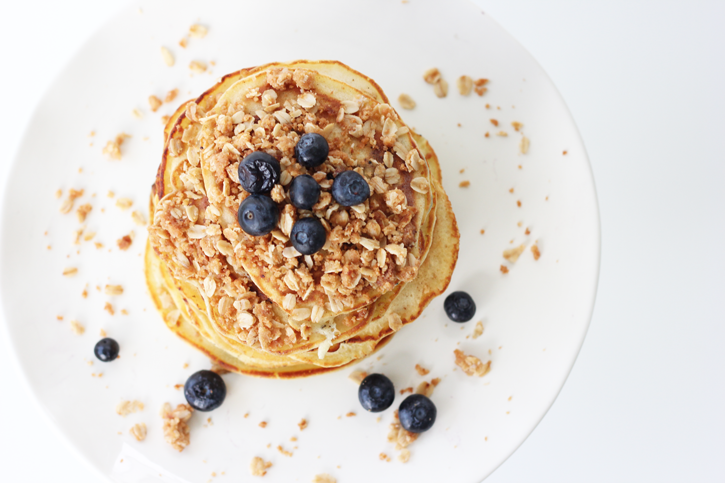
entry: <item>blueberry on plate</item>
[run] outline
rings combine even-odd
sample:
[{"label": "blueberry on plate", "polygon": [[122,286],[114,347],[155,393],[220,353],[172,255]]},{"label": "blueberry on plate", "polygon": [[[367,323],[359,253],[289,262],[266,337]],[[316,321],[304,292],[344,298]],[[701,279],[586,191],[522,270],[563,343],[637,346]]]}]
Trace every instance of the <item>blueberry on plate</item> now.
[{"label": "blueberry on plate", "polygon": [[326,239],[326,231],[320,221],[315,217],[301,218],[295,222],[290,234],[290,239],[295,249],[300,253],[304,255],[311,255],[319,251],[325,245]]},{"label": "blueberry on plate", "polygon": [[306,133],[300,137],[295,147],[295,156],[298,163],[308,168],[316,167],[323,163],[326,159],[329,153],[329,146],[326,140],[322,135],[315,133]]},{"label": "blueberry on plate", "polygon": [[237,216],[238,222],[241,228],[248,234],[254,236],[261,236],[269,233],[276,228],[280,214],[277,204],[268,196],[257,194],[253,194],[241,202]]},{"label": "blueberry on plate", "polygon": [[370,195],[370,189],[365,179],[358,173],[349,169],[337,175],[334,180],[332,187],[332,195],[336,202],[343,206],[353,206],[363,203]]},{"label": "blueberry on plate", "polygon": [[321,187],[313,177],[309,175],[302,175],[294,178],[290,184],[289,195],[291,202],[294,206],[300,209],[311,210],[313,205],[317,203],[321,191]]},{"label": "blueberry on plate", "polygon": [[238,168],[238,178],[243,189],[252,194],[264,193],[268,192],[279,182],[281,171],[280,163],[272,156],[264,152],[258,151],[252,153],[243,159]]},{"label": "blueberry on plate", "polygon": [[401,404],[399,408],[398,414],[401,425],[405,430],[415,433],[420,433],[429,430],[433,425],[435,421],[437,413],[436,405],[427,397],[421,394],[414,394],[407,397]]},{"label": "blueberry on plate", "polygon": [[444,302],[444,310],[450,319],[455,322],[466,322],[472,319],[476,310],[476,304],[468,293],[461,291],[456,291],[447,296]]},{"label": "blueberry on plate", "polygon": [[94,353],[97,359],[104,362],[109,362],[115,360],[118,356],[120,348],[118,342],[111,338],[104,338],[97,342],[94,348]]},{"label": "blueberry on plate", "polygon": [[200,411],[211,411],[222,405],[226,395],[226,385],[220,375],[208,370],[202,370],[195,373],[188,378],[184,386],[184,394],[186,399],[190,406]]},{"label": "blueberry on plate", "polygon": [[370,374],[361,382],[358,392],[358,397],[361,404],[364,409],[371,412],[381,412],[391,406],[395,397],[395,391],[394,386],[388,377],[382,374]]}]

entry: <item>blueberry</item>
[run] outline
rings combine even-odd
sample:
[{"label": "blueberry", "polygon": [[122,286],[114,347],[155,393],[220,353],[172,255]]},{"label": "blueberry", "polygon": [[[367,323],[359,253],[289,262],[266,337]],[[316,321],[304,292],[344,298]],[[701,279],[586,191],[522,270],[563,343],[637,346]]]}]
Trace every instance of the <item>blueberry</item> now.
[{"label": "blueberry", "polygon": [[269,192],[279,182],[281,171],[281,167],[279,162],[274,157],[264,152],[258,151],[252,153],[243,159],[238,168],[238,176],[240,183],[244,190],[253,194]]},{"label": "blueberry", "polygon": [[365,180],[361,175],[354,171],[349,170],[341,173],[335,177],[332,188],[332,196],[341,206],[353,206],[363,203],[370,195],[370,190],[369,186]]},{"label": "blueberry", "polygon": [[300,253],[304,255],[310,255],[316,253],[325,245],[326,239],[326,231],[320,221],[315,217],[299,219],[294,225],[290,234],[290,239],[295,249]]},{"label": "blueberry", "polygon": [[309,175],[302,175],[294,178],[290,185],[289,194],[291,202],[294,206],[300,209],[311,210],[313,205],[318,201],[321,191],[321,187],[313,177]]},{"label": "blueberry", "polygon": [[184,386],[184,395],[187,401],[193,408],[204,412],[213,410],[222,405],[226,395],[226,385],[220,375],[208,370],[202,370],[195,373],[188,378]]},{"label": "blueberry", "polygon": [[456,291],[447,296],[444,302],[444,310],[450,319],[455,322],[466,322],[472,319],[476,310],[476,304],[468,293],[461,291]]},{"label": "blueberry", "polygon": [[358,392],[358,397],[361,404],[364,409],[371,412],[380,412],[390,407],[395,397],[395,391],[394,386],[390,379],[384,375],[380,374],[370,374],[361,382]]},{"label": "blueberry", "polygon": [[295,147],[295,156],[298,163],[308,168],[316,167],[323,163],[326,159],[329,153],[329,146],[326,140],[322,135],[315,133],[308,133],[301,136]]},{"label": "blueberry", "polygon": [[401,425],[405,430],[415,433],[420,433],[429,430],[433,425],[435,421],[437,413],[436,405],[427,397],[421,394],[414,394],[407,397],[401,404],[399,408],[398,414]]},{"label": "blueberry", "polygon": [[237,216],[238,222],[241,228],[248,234],[254,236],[261,236],[269,233],[276,228],[280,214],[277,204],[268,196],[257,194],[253,194],[245,199],[240,205]]},{"label": "blueberry", "polygon": [[97,342],[94,348],[94,353],[97,358],[101,361],[105,362],[109,362],[115,360],[118,356],[120,348],[118,342],[111,338],[104,338]]}]

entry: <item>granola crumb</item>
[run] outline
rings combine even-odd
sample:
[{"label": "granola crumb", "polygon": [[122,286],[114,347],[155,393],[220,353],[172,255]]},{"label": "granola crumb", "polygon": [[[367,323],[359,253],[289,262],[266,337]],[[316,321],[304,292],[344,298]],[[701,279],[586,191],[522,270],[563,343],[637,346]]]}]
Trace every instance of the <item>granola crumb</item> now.
[{"label": "granola crumb", "polygon": [[202,61],[195,60],[190,62],[189,67],[192,72],[197,73],[202,73],[206,71],[207,67],[206,63]]},{"label": "granola crumb", "polygon": [[411,453],[408,449],[403,449],[399,455],[398,456],[398,460],[403,463],[407,463],[409,461]]},{"label": "granola crumb", "polygon": [[81,335],[85,332],[85,328],[79,321],[75,320],[70,320],[71,330],[77,335]]},{"label": "granola crumb", "polygon": [[464,188],[466,188],[470,186],[470,181],[468,180],[464,180],[459,183],[459,187]]},{"label": "granola crumb", "polygon": [[566,150],[565,149],[562,153],[563,155],[567,155],[568,151]]},{"label": "granola crumb", "polygon": [[132,115],[137,119],[142,119],[143,117],[143,113],[138,108],[134,108],[132,111]]},{"label": "granola crumb", "polygon": [[400,330],[403,326],[401,317],[397,314],[396,313],[392,313],[388,315],[388,320],[389,326],[391,330],[396,331]]},{"label": "granola crumb", "polygon": [[163,419],[163,432],[165,441],[171,445],[172,447],[180,452],[190,444],[190,434],[188,422],[193,412],[193,408],[185,404],[179,404],[174,410],[169,403],[165,403],[162,407],[161,412],[161,416]]},{"label": "granola crumb", "polygon": [[441,79],[441,75],[438,69],[434,67],[424,72],[423,77],[425,81],[426,82],[430,84],[434,84],[440,80]]},{"label": "granola crumb", "polygon": [[126,235],[121,238],[117,240],[117,245],[120,250],[124,251],[128,249],[132,244],[133,240],[131,236],[130,235]]},{"label": "granola crumb", "polygon": [[189,367],[189,364],[188,363],[184,363],[183,366],[184,370],[185,369]]},{"label": "granola crumb", "polygon": [[429,370],[424,368],[418,364],[416,364],[415,367],[416,370],[419,375],[424,376],[428,374],[429,374],[430,371]]},{"label": "granola crumb", "polygon": [[399,391],[401,395],[402,395],[406,393],[413,393],[413,389],[412,387],[408,387],[403,389],[402,389]]},{"label": "granola crumb", "polygon": [[487,138],[490,137],[490,133],[488,132],[486,132],[484,136]]},{"label": "granola crumb", "polygon": [[74,267],[71,267],[64,269],[62,273],[64,275],[62,276],[71,277],[77,275],[78,271],[78,269]]},{"label": "granola crumb", "polygon": [[141,412],[144,408],[144,404],[141,402],[136,400],[132,401],[125,400],[117,403],[115,410],[117,414],[124,417],[132,413]]},{"label": "granola crumb", "polygon": [[123,210],[129,209],[132,206],[133,202],[131,199],[125,198],[118,198],[116,202],[116,206]]},{"label": "granola crumb", "polygon": [[498,120],[494,119],[490,119],[490,123],[498,128],[499,124]]},{"label": "granola crumb", "polygon": [[92,206],[90,203],[86,203],[86,204],[79,206],[76,212],[79,222],[82,223],[84,222],[87,216],[91,211],[92,210]]},{"label": "granola crumb", "polygon": [[266,474],[268,469],[273,466],[271,462],[265,462],[262,458],[258,457],[253,457],[250,464],[250,471],[253,476],[258,476],[262,477]]},{"label": "granola crumb", "polygon": [[360,384],[364,378],[368,376],[367,372],[358,369],[354,371],[348,376],[349,379],[358,384]]},{"label": "granola crumb", "polygon": [[508,135],[508,133],[504,131],[500,131],[495,135],[502,137],[507,137]]},{"label": "granola crumb", "polygon": [[143,213],[142,213],[138,211],[133,211],[131,215],[132,219],[137,225],[141,226],[145,226],[147,223],[147,221]]},{"label": "granola crumb", "polygon": [[55,193],[55,197],[56,199],[60,199],[62,197],[62,193],[63,193],[62,189],[58,189]]},{"label": "granola crumb", "polygon": [[535,260],[537,260],[540,258],[541,254],[537,244],[534,244],[531,248],[531,253],[532,251]]},{"label": "granola crumb", "polygon": [[502,265],[500,266],[500,270],[503,274],[507,274],[509,271],[509,270],[506,266]]},{"label": "granola crumb", "polygon": [[440,382],[440,378],[433,378],[430,383],[425,381],[421,382],[417,387],[415,391],[416,394],[421,394],[427,397],[432,397],[435,388]]},{"label": "granola crumb", "polygon": [[106,285],[105,288],[105,293],[108,295],[119,295],[123,294],[124,290],[122,286],[120,285]]},{"label": "granola crumb", "polygon": [[471,92],[473,87],[473,80],[470,76],[462,75],[457,81],[457,86],[460,94],[464,96],[468,96]]},{"label": "granola crumb", "polygon": [[157,96],[153,95],[150,95],[148,99],[149,104],[152,111],[152,112],[156,112],[162,105],[163,104],[161,100]]},{"label": "granola crumb", "polygon": [[137,423],[130,429],[130,433],[134,436],[137,441],[142,441],[146,438],[147,432],[147,428],[145,423]]},{"label": "granola crumb", "polygon": [[484,377],[490,370],[491,363],[490,359],[485,365],[479,358],[471,355],[467,355],[460,350],[456,349],[454,350],[455,358],[455,364],[462,369],[465,374],[469,376],[473,376]]},{"label": "granola crumb", "polygon": [[282,455],[289,457],[293,457],[293,453],[285,450],[284,449],[280,444],[279,446],[278,444],[277,449]]},{"label": "granola crumb", "polygon": [[482,321],[477,321],[476,325],[472,334],[472,338],[475,340],[476,339],[482,335],[484,331],[484,327],[483,326]]},{"label": "granola crumb", "polygon": [[184,49],[186,48],[188,44],[188,40],[187,37],[183,37],[178,43],[180,47],[184,48]]},{"label": "granola crumb", "polygon": [[161,46],[161,55],[163,60],[166,65],[170,67],[174,65],[175,64],[175,60],[173,55],[169,49],[165,47]]},{"label": "granola crumb", "polygon": [[520,200],[517,200],[517,206],[520,207],[522,206],[522,204]]},{"label": "granola crumb", "polygon": [[124,133],[119,133],[113,140],[109,140],[106,145],[103,149],[102,152],[105,156],[111,160],[120,160],[122,156],[121,148],[126,138],[129,138],[131,136]]},{"label": "granola crumb", "polygon": [[[230,373],[230,371],[225,367],[221,365],[216,362],[212,362],[212,366],[210,370],[215,373],[221,376],[222,375]],[[188,367],[188,363],[186,366]]]},{"label": "granola crumb", "polygon": [[105,312],[106,310],[112,317],[115,313],[114,308],[110,302],[106,302],[104,308]]},{"label": "granola crumb", "polygon": [[391,460],[391,459],[386,453],[382,452],[379,454],[379,458],[381,461],[385,461],[390,462]]},{"label": "granola crumb", "polygon": [[349,412],[344,416],[349,417],[355,417],[356,415],[356,413],[354,412]]},{"label": "granola crumb", "polygon": [[59,322],[60,321],[64,320],[64,317],[60,315],[57,315],[56,318]]},{"label": "granola crumb", "polygon": [[300,431],[302,431],[308,427],[308,423],[306,419],[302,419],[298,424]]},{"label": "granola crumb", "polygon": [[164,115],[160,118],[162,125],[164,125],[165,126],[168,122],[170,118],[170,116],[168,115]]},{"label": "granola crumb", "polygon": [[511,124],[518,133],[523,126],[523,124],[519,122],[515,121],[514,120]]},{"label": "granola crumb", "polygon": [[527,227],[525,231],[525,235],[530,235],[531,232],[529,227]]},{"label": "granola crumb", "polygon": [[208,31],[208,28],[202,25],[198,24],[194,24],[190,26],[189,31],[190,36],[196,38],[203,38],[207,35]]},{"label": "granola crumb", "polygon": [[165,103],[169,103],[173,101],[177,96],[179,92],[180,91],[176,88],[168,92],[165,97],[164,101]]},{"label": "granola crumb", "polygon": [[261,421],[263,422],[260,422],[258,426],[261,428],[266,428],[267,424],[267,422],[265,421]]},{"label": "granola crumb", "polygon": [[99,333],[100,337],[105,338],[107,335],[106,331],[104,329],[100,329]]},{"label": "granola crumb", "polygon": [[403,93],[398,97],[398,101],[402,108],[407,110],[411,110],[415,108],[416,107],[416,103],[412,98],[410,95]]},{"label": "granola crumb", "polygon": [[529,149],[530,144],[530,140],[525,136],[523,136],[520,141],[519,145],[519,149],[522,155],[523,154],[527,154]]},{"label": "granola crumb", "polygon": [[98,242],[94,242],[95,247],[98,249],[101,249],[105,246],[102,243]]},{"label": "granola crumb", "polygon": [[448,92],[448,82],[441,78],[434,85],[434,89],[433,87],[434,92],[437,97],[442,98],[446,97]]},{"label": "granola crumb", "polygon": [[485,230],[483,229],[481,229],[480,232],[481,235],[485,234]]},{"label": "granola crumb", "polygon": [[525,249],[525,245],[521,243],[521,245],[515,248],[509,249],[503,251],[503,257],[512,264],[516,262]]},{"label": "granola crumb", "polygon": [[312,481],[312,483],[337,483],[336,479],[330,475],[325,473],[326,474],[321,474],[315,475],[315,476]]},{"label": "granola crumb", "polygon": [[113,198],[115,195],[115,193],[114,192],[109,190],[107,194],[108,199],[109,198]]}]

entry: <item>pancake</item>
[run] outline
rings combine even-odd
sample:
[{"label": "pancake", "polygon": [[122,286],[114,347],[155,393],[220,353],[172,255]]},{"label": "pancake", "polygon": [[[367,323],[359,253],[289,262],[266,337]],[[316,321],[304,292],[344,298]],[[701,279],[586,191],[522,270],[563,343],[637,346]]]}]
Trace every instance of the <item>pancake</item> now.
[{"label": "pancake", "polygon": [[[450,205],[440,185],[440,174],[434,154],[423,138],[409,137],[411,149],[417,146],[425,165],[435,163],[430,169],[436,179],[429,178],[428,213],[422,216],[417,242],[420,278],[396,284],[394,289],[379,295],[376,301],[326,321],[312,322],[306,338],[295,334],[290,344],[285,338],[300,327],[255,284],[243,267],[232,267],[227,257],[208,255],[198,241],[180,231],[173,233],[152,225],[147,257],[147,278],[151,292],[166,295],[153,298],[165,317],[170,313],[175,322],[166,324],[177,334],[233,370],[247,374],[274,377],[299,377],[318,373],[317,369],[341,367],[369,354],[389,339],[393,332],[389,319],[391,314],[399,316],[402,324],[412,322],[432,299],[446,289],[457,255],[457,229]],[[245,69],[227,76],[193,102],[187,102],[178,109],[166,127],[167,142],[152,196],[152,213],[168,214],[169,210],[159,210],[158,205],[170,204],[175,209],[208,210],[206,177],[191,179],[188,143],[193,138],[194,124],[190,120],[217,106],[228,90],[244,79],[268,77],[270,71],[279,75],[280,65],[313,68],[356,83],[355,96],[377,102],[387,100],[378,85],[340,63],[299,61],[291,64],[271,64],[265,67]],[[254,315],[268,317],[268,335],[282,340],[283,344],[263,344],[258,331],[250,344],[249,331],[240,339],[238,327],[224,323],[222,300],[225,296],[243,308],[252,299]],[[224,296],[208,296],[197,260],[218,261],[216,280],[223,280]],[[166,237],[195,246],[195,255],[184,260],[175,253],[158,249],[158,242]],[[334,79],[317,77],[325,85],[336,85]],[[267,306],[268,312],[258,311],[260,306]],[[438,264],[430,263],[431,257],[438,259]],[[197,277],[189,277],[189,272],[195,273]]]}]

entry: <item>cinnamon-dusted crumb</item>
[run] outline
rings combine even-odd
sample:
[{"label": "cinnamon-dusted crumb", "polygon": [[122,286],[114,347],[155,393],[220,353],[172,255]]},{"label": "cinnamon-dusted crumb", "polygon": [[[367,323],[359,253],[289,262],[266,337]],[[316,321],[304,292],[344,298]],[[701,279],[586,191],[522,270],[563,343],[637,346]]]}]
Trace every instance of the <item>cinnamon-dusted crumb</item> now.
[{"label": "cinnamon-dusted crumb", "polygon": [[112,317],[115,313],[114,309],[111,303],[110,302],[106,302],[104,308]]},{"label": "cinnamon-dusted crumb", "polygon": [[308,427],[308,423],[306,419],[302,419],[298,424],[300,431],[302,431]]},{"label": "cinnamon-dusted crumb", "polygon": [[429,370],[424,368],[418,364],[416,364],[415,367],[416,370],[419,375],[423,376],[427,375],[430,371]]},{"label": "cinnamon-dusted crumb", "polygon": [[350,380],[359,384],[368,376],[367,372],[358,369],[354,371],[348,376]]},{"label": "cinnamon-dusted crumb", "polygon": [[126,138],[130,138],[131,136],[124,133],[120,133],[113,140],[109,140],[104,148],[103,147],[102,153],[107,156],[110,160],[120,160],[122,156],[121,148]]},{"label": "cinnamon-dusted crumb", "polygon": [[71,330],[77,335],[81,335],[85,332],[85,328],[79,321],[75,320],[70,320]]},{"label": "cinnamon-dusted crumb", "polygon": [[478,358],[471,355],[467,355],[460,350],[456,349],[454,350],[455,358],[455,364],[463,370],[463,372],[469,376],[474,376],[482,377],[490,371],[491,362],[490,360],[485,364]]},{"label": "cinnamon-dusted crumb", "polygon": [[280,444],[279,446],[278,444],[277,449],[282,455],[289,457],[293,457],[293,453],[285,450],[284,449]]},{"label": "cinnamon-dusted crumb", "polygon": [[473,81],[471,77],[466,75],[461,75],[457,81],[457,86],[460,94],[464,96],[468,96],[471,92],[473,87]]},{"label": "cinnamon-dusted crumb", "polygon": [[273,466],[271,462],[265,462],[262,458],[258,457],[254,457],[250,464],[250,471],[253,476],[258,476],[262,477],[262,476],[266,475],[268,469]]},{"label": "cinnamon-dusted crumb", "polygon": [[506,266],[502,265],[500,267],[500,271],[504,274],[508,273],[509,271],[509,270]]},{"label": "cinnamon-dusted crumb", "polygon": [[152,112],[156,112],[162,105],[163,104],[161,100],[157,96],[153,95],[150,95],[148,99],[149,104],[152,111]]},{"label": "cinnamon-dusted crumb", "polygon": [[161,46],[161,53],[162,59],[166,65],[170,67],[174,65],[175,64],[175,60],[173,55],[169,49],[165,47]]},{"label": "cinnamon-dusted crumb", "polygon": [[105,288],[105,293],[108,295],[119,295],[123,294],[124,290],[122,286],[120,285],[106,285]]},{"label": "cinnamon-dusted crumb", "polygon": [[190,444],[190,432],[188,422],[193,412],[191,406],[184,404],[179,404],[174,410],[169,403],[165,403],[162,407],[161,412],[161,416],[163,419],[163,432],[165,440],[168,443],[175,449],[180,452]]},{"label": "cinnamon-dusted crumb", "polygon": [[133,239],[130,235],[126,235],[121,238],[117,240],[117,245],[120,250],[124,251],[128,249],[132,245]]},{"label": "cinnamon-dusted crumb", "polygon": [[87,216],[91,211],[92,209],[92,205],[88,203],[85,204],[80,206],[79,206],[76,212],[79,222],[82,223],[84,222]]},{"label": "cinnamon-dusted crumb", "polygon": [[146,438],[147,432],[147,428],[145,423],[137,423],[131,428],[129,432],[134,436],[137,441],[142,441]]},{"label": "cinnamon-dusted crumb", "polygon": [[337,481],[335,478],[328,474],[318,474],[313,478],[312,483],[337,483]]},{"label": "cinnamon-dusted crumb", "polygon": [[531,248],[531,253],[532,251],[535,260],[537,260],[540,258],[541,254],[537,244],[533,244]]},{"label": "cinnamon-dusted crumb", "polygon": [[468,180],[464,180],[459,183],[459,187],[464,188],[466,188],[470,186],[470,181]]},{"label": "cinnamon-dusted crumb", "polygon": [[177,96],[179,92],[180,91],[176,88],[171,90],[166,94],[164,101],[166,103],[172,102]]},{"label": "cinnamon-dusted crumb", "polygon": [[523,154],[527,154],[529,149],[530,144],[530,140],[525,136],[523,136],[520,141],[519,145],[519,149],[522,155]]},{"label": "cinnamon-dusted crumb", "polygon": [[258,426],[261,428],[266,428],[267,424],[267,422],[265,421],[263,421],[258,424]]},{"label": "cinnamon-dusted crumb", "polygon": [[189,67],[192,72],[197,73],[202,73],[206,71],[207,67],[206,63],[202,61],[195,60],[190,62]]},{"label": "cinnamon-dusted crumb", "polygon": [[132,413],[141,412],[144,408],[144,404],[141,402],[136,400],[132,401],[125,400],[117,403],[115,410],[117,414],[124,417]]},{"label": "cinnamon-dusted crumb", "polygon": [[190,36],[196,38],[203,38],[207,35],[208,31],[208,28],[202,25],[198,24],[194,24],[190,26],[189,31]]},{"label": "cinnamon-dusted crumb", "polygon": [[490,123],[498,128],[499,124],[498,120],[494,119],[490,119]]},{"label": "cinnamon-dusted crumb", "polygon": [[125,210],[131,207],[133,203],[133,201],[127,198],[118,198],[115,205],[123,210]]},{"label": "cinnamon-dusted crumb", "polygon": [[379,455],[379,459],[382,461],[385,461],[390,462],[391,460],[391,458],[385,453],[381,452]]},{"label": "cinnamon-dusted crumb", "polygon": [[475,340],[476,339],[482,335],[484,331],[484,327],[483,326],[482,321],[477,321],[476,325],[472,334],[472,338]]},{"label": "cinnamon-dusted crumb", "polygon": [[71,277],[77,275],[78,271],[78,269],[74,267],[71,267],[64,269],[62,273],[64,275],[62,276]]},{"label": "cinnamon-dusted crumb", "polygon": [[525,245],[521,243],[521,245],[515,248],[509,249],[503,251],[503,257],[512,264],[516,262],[525,249]]},{"label": "cinnamon-dusted crumb", "polygon": [[400,105],[403,109],[410,110],[414,109],[416,107],[416,103],[415,102],[410,95],[403,93],[398,97],[398,101]]}]

